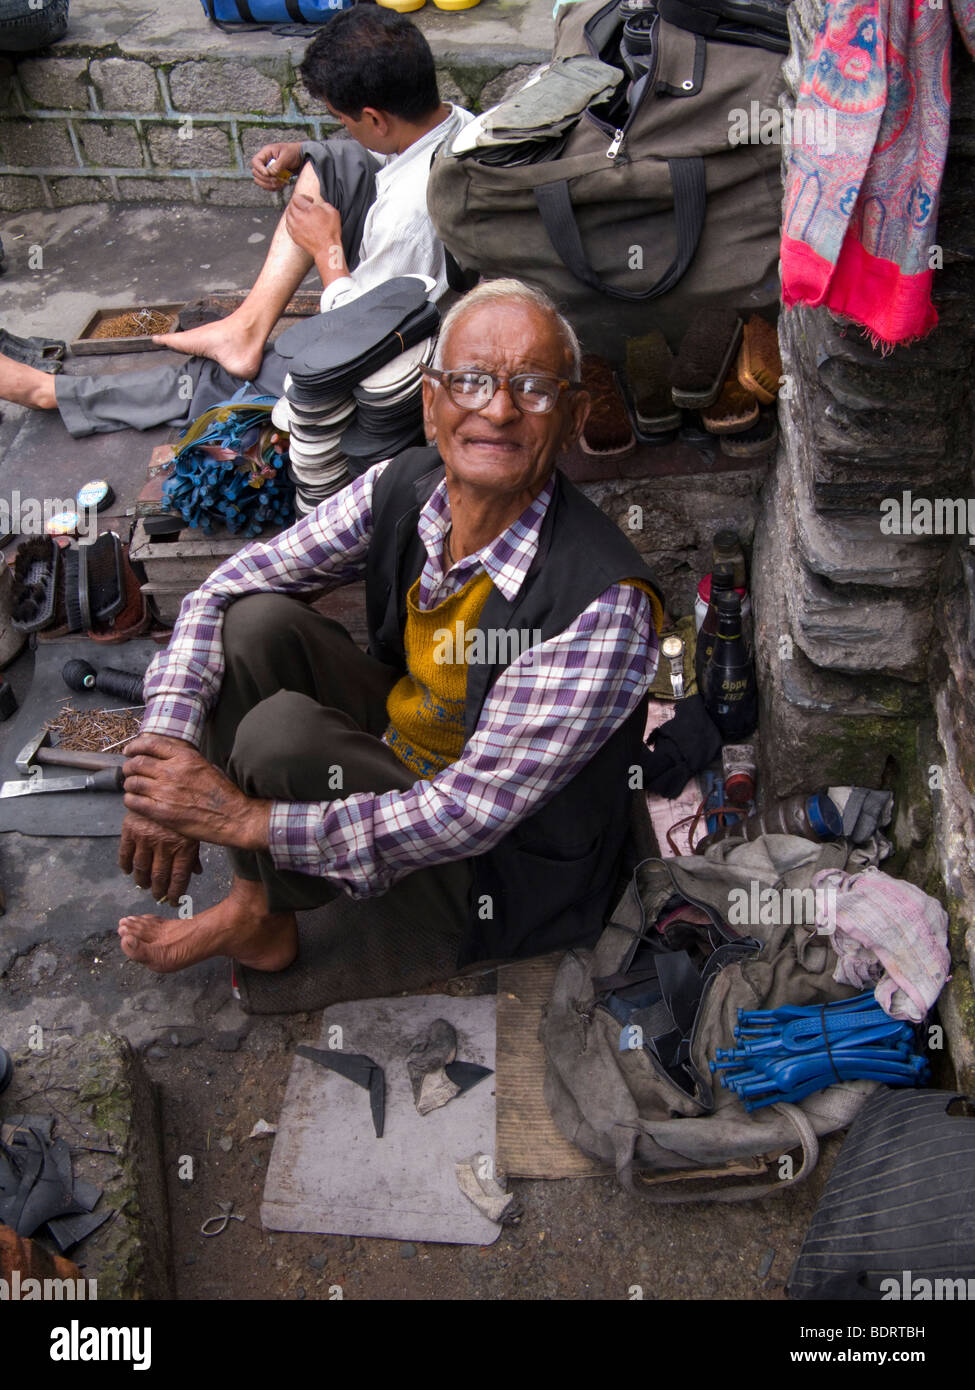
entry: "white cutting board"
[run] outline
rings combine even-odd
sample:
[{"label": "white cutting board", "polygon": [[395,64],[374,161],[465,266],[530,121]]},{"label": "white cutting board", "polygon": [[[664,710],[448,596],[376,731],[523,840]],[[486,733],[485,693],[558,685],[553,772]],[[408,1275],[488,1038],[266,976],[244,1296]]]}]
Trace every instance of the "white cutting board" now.
[{"label": "white cutting board", "polygon": [[330,1039],[341,1041],[340,1051],[366,1054],[384,1069],[386,1081],[384,1138],[375,1136],[367,1090],[303,1057],[296,1057],[286,1091],[265,1184],[260,1220],[268,1229],[391,1238],[406,1241],[491,1245],[501,1228],[478,1212],[457,1186],[454,1164],[476,1152],[495,1155],[495,1079],[492,1075],[423,1118],[416,1112],[405,1058],[412,1043],[437,1017],[447,1019],[458,1032],[457,1058],[495,1069],[495,996],[465,998],[431,995],[343,1003],[324,1011],[318,1048],[328,1050]]}]

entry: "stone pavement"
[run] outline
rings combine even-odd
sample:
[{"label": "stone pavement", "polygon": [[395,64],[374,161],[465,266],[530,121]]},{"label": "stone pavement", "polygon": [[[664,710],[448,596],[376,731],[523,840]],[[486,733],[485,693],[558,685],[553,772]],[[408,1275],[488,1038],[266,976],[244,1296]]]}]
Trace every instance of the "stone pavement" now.
[{"label": "stone pavement", "polygon": [[[273,139],[319,138],[335,127],[325,108],[305,94],[296,71],[308,39],[278,37],[268,32],[228,34],[208,22],[198,0],[171,0],[148,8],[141,0],[123,0],[109,8],[95,0],[72,0],[68,34],[42,57],[0,58],[0,209],[64,206],[102,200],[193,202],[267,207],[268,196],[250,183],[246,168],[256,150]],[[486,109],[551,54],[551,0],[484,0],[473,10],[446,14],[430,3],[412,17],[427,36],[436,55],[443,97],[471,108]]]}]

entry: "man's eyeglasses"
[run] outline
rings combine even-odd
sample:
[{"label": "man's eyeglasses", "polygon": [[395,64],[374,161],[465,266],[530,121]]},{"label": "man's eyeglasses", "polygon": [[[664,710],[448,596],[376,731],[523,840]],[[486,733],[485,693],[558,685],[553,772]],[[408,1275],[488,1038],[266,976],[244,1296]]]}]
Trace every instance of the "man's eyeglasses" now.
[{"label": "man's eyeglasses", "polygon": [[538,414],[550,413],[555,407],[562,392],[580,389],[579,384],[543,374],[529,373],[500,377],[483,370],[465,369],[443,371],[424,365],[420,369],[442,385],[455,405],[464,410],[477,411],[487,408],[500,387],[506,388],[516,408],[523,413]]}]

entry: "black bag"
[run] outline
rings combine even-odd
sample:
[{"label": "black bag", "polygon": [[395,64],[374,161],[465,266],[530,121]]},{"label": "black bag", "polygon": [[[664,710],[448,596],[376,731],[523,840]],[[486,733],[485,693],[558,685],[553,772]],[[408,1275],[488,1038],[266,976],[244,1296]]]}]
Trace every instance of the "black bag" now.
[{"label": "black bag", "polygon": [[583,0],[559,9],[554,57],[588,54],[628,71],[610,101],[588,108],[547,160],[510,166],[481,162],[476,148],[458,156],[443,148],[434,161],[428,188],[428,206],[438,234],[460,265],[489,277],[516,276],[548,292],[573,321],[586,348],[620,361],[625,338],[660,328],[675,349],[696,308],[715,303],[751,312],[774,309],[779,297],[777,269],[782,195],[779,144],[734,144],[732,112],[751,112],[751,103],[775,110],[782,87],[781,54],[739,42],[720,42],[651,14],[643,26],[645,54],[619,56],[625,20],[616,0]]}]

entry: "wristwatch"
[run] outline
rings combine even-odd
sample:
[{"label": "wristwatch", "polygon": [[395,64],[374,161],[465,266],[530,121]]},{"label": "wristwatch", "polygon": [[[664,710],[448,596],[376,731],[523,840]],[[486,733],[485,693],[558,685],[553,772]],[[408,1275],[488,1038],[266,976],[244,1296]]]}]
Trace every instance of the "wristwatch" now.
[{"label": "wristwatch", "polygon": [[663,656],[670,664],[670,675],[672,688],[675,699],[680,699],[684,697],[684,671],[683,667],[684,643],[682,639],[674,634],[664,638],[661,644],[661,652]]}]

